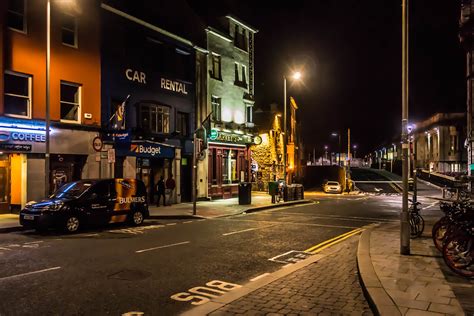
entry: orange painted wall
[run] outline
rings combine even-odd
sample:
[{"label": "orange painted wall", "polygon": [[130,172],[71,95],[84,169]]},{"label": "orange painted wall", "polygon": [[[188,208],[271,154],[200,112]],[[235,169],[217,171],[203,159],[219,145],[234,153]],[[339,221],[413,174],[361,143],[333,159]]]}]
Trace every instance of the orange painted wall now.
[{"label": "orange painted wall", "polygon": [[10,156],[11,180],[10,178],[11,188],[10,192],[11,204],[21,205],[22,189],[22,159],[20,154],[13,154]]},{"label": "orange painted wall", "polygon": [[[53,121],[60,121],[60,80],[82,84],[82,124],[100,126],[100,76],[101,72],[100,63],[100,12],[99,1],[93,0],[76,0],[74,5],[51,1],[51,72],[50,89],[51,93],[50,106],[50,116]],[[5,56],[5,69],[33,75],[33,92],[32,115],[33,119],[45,119],[46,78],[46,0],[27,0],[27,35],[9,29],[5,30],[4,50]],[[74,48],[63,45],[61,41],[61,10],[77,17],[78,25],[78,48]],[[92,119],[84,119],[84,113],[92,113]],[[3,114],[3,104],[0,104],[0,115]]]}]

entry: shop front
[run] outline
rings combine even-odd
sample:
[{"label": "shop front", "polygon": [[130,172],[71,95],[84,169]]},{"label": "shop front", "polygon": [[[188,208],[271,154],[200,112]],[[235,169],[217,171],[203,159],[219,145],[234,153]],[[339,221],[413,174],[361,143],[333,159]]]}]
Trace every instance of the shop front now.
[{"label": "shop front", "polygon": [[28,201],[44,199],[45,174],[49,174],[51,193],[65,183],[87,177],[98,177],[92,146],[92,139],[96,136],[97,132],[82,130],[73,130],[56,127],[50,127],[50,171],[45,173],[45,149],[46,135],[44,122],[31,120],[24,120],[0,117],[0,212],[6,213],[17,211],[23,207]]},{"label": "shop front", "polygon": [[116,151],[117,159],[121,159],[123,162],[124,177],[129,178],[136,178],[142,180],[146,187],[149,204],[155,204],[156,186],[161,176],[166,181],[172,174],[176,182],[176,187],[174,191],[167,194],[168,203],[180,203],[180,180],[181,149],[173,146],[155,142],[138,140],[134,140],[127,147],[119,147]]},{"label": "shop front", "polygon": [[212,129],[209,136],[208,159],[208,190],[210,198],[230,198],[238,194],[238,183],[249,181],[250,169],[249,158],[250,160],[249,144],[251,144],[253,139],[252,135],[239,134]]}]

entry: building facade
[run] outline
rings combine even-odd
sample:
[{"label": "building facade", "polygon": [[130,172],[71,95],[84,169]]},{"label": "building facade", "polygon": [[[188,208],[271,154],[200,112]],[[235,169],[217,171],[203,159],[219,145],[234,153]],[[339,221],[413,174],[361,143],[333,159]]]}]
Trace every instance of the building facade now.
[{"label": "building facade", "polygon": [[253,143],[254,139],[252,132],[253,124],[254,86],[254,36],[258,31],[232,16],[228,15],[220,21],[219,28],[207,27],[208,73],[208,96],[210,119],[210,132],[208,136],[209,144],[207,157],[203,163],[207,165],[208,175],[207,179],[208,191],[208,196],[212,198],[228,198],[238,193],[238,182],[250,181],[250,155],[249,146]]},{"label": "building facade", "polygon": [[[114,173],[116,177],[129,177],[141,179],[145,183],[150,201],[154,200],[156,185],[161,176],[166,181],[172,174],[176,182],[176,188],[170,197],[172,204],[191,200],[191,187],[193,146],[192,139],[196,124],[195,109],[197,101],[196,92],[196,52],[198,48],[190,41],[110,5],[102,3],[102,31],[103,35],[102,56],[102,106],[104,133],[103,139],[115,149]],[[116,121],[120,117],[124,123]]]},{"label": "building facade", "polygon": [[10,0],[0,3],[0,55],[0,69],[2,73],[0,81],[0,170],[0,212],[12,211],[24,206],[27,201],[43,199],[45,191],[45,176],[49,179],[51,191],[59,187],[62,183],[83,178],[97,177],[99,168],[92,145],[93,140],[99,131],[101,119],[100,106],[100,36],[96,30],[99,29],[99,6],[97,1],[91,0],[80,1],[75,4],[52,3],[50,19],[51,50],[50,75],[50,170],[45,170],[46,114],[46,17],[46,1],[20,0]]}]

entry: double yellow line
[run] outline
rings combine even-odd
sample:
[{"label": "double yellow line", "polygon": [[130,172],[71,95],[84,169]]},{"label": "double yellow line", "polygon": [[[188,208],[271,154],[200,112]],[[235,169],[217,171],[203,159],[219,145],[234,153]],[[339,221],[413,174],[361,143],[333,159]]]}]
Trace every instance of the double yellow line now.
[{"label": "double yellow line", "polygon": [[305,250],[305,252],[313,254],[315,254],[342,241],[355,235],[365,230],[362,228],[358,228],[353,230],[335,237],[309,248]]}]

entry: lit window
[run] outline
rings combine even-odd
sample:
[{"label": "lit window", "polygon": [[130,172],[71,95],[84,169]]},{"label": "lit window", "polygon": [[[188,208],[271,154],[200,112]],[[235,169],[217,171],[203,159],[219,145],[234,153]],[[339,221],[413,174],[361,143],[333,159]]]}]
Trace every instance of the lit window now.
[{"label": "lit window", "polygon": [[211,77],[215,79],[222,80],[221,71],[221,56],[220,56],[213,54],[212,55],[212,64]]},{"label": "lit window", "polygon": [[227,184],[238,183],[237,164],[237,151],[228,149],[230,150],[223,150],[222,165],[222,182],[223,184]]},{"label": "lit window", "polygon": [[60,93],[60,103],[61,107],[60,111],[61,117],[61,121],[71,122],[76,123],[80,123],[81,113],[81,86],[77,84],[71,83],[61,82]]},{"label": "lit window", "polygon": [[139,107],[139,121],[140,127],[152,133],[169,133],[169,127],[170,111],[169,107],[164,106],[155,104],[141,103]]},{"label": "lit window", "polygon": [[6,115],[10,116],[26,118],[31,118],[31,85],[32,77],[28,75],[11,72],[7,71],[4,75],[4,111]]},{"label": "lit window", "polygon": [[[241,87],[246,89],[247,88],[246,75],[246,66],[244,65],[240,65],[239,63],[235,62],[234,73],[235,71],[235,77],[234,84]],[[241,74],[238,72],[241,71]]]},{"label": "lit window", "polygon": [[62,18],[62,43],[66,45],[78,48],[77,33],[77,21],[75,17],[68,14],[63,13]]},{"label": "lit window", "polygon": [[10,0],[9,2],[7,16],[7,26],[11,29],[26,33],[27,32],[26,13],[26,0]]},{"label": "lit window", "polygon": [[214,96],[211,97],[212,115],[212,120],[215,121],[220,122],[221,120],[221,98]]}]

